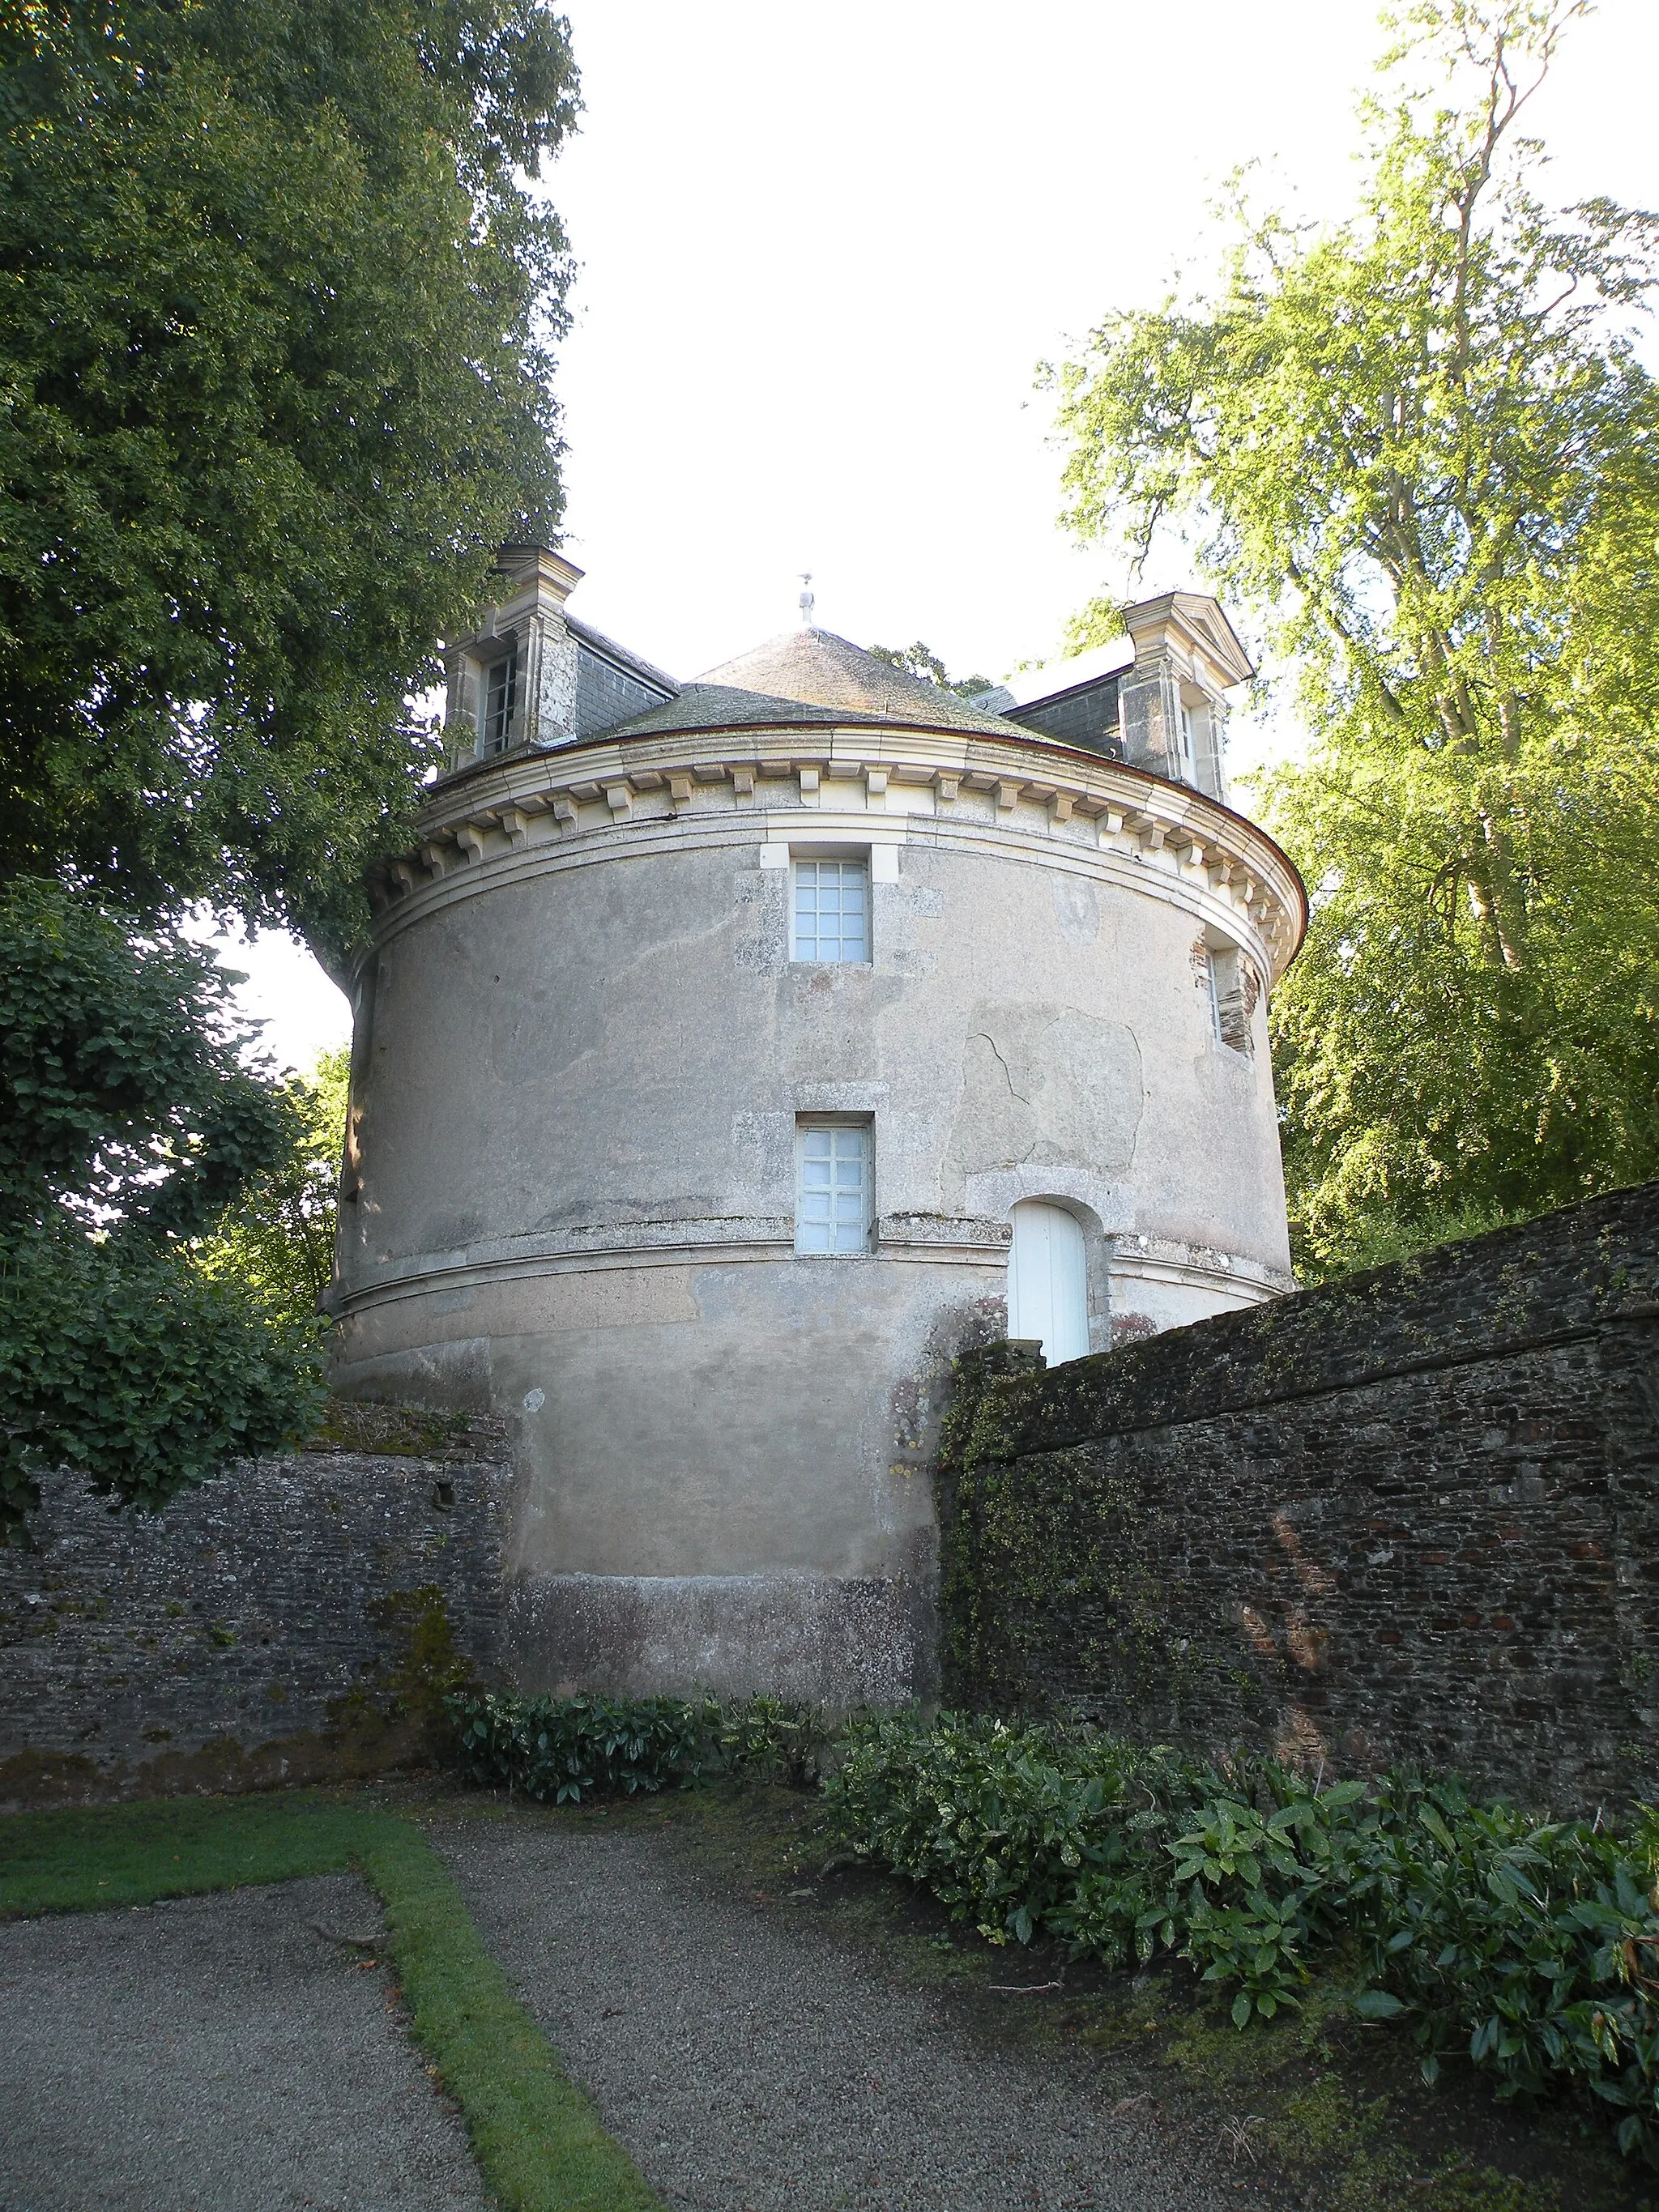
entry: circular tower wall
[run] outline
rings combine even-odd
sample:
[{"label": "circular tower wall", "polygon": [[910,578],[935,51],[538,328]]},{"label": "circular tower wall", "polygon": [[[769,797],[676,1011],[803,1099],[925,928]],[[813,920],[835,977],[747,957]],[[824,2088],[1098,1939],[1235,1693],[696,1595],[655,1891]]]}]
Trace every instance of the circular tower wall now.
[{"label": "circular tower wall", "polygon": [[[841,1703],[893,1703],[931,1688],[935,1524],[927,1468],[943,1382],[959,1348],[1004,1333],[1011,1221],[1021,1200],[1044,1200],[1073,1214],[1085,1235],[1088,1340],[1095,1350],[1285,1289],[1289,1263],[1264,1001],[1304,922],[1295,872],[1260,830],[1201,793],[1018,730],[935,728],[764,702],[769,720],[714,726],[671,705],[623,736],[479,764],[438,787],[421,853],[401,864],[359,978],[351,1135],[342,1210],[335,1387],[509,1412],[518,1433],[507,1641],[513,1669],[528,1687],[776,1689]],[[799,910],[827,861],[866,897],[862,957],[804,957]],[[838,1250],[813,1249],[825,1162],[844,1184]]]}]

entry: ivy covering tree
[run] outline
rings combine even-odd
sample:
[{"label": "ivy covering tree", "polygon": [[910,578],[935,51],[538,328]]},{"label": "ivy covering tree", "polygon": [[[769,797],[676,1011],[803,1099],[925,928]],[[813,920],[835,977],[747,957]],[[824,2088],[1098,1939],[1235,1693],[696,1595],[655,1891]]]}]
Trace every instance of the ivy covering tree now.
[{"label": "ivy covering tree", "polygon": [[306,1135],[295,1101],[241,1058],[250,1034],[229,1017],[227,975],[210,954],[165,932],[136,942],[128,927],[54,883],[16,879],[0,899],[0,1542],[20,1534],[44,1472],[69,1464],[118,1501],[155,1505],[234,1455],[271,1449],[303,1435],[320,1401],[319,1326],[244,1273],[208,1274],[193,1248],[255,1184],[286,1170]]},{"label": "ivy covering tree", "polygon": [[4,746],[0,874],[70,875],[135,915],[174,912],[187,900],[299,929],[334,964],[363,929],[362,864],[398,836],[437,752],[408,702],[436,676],[435,641],[477,598],[498,544],[553,532],[562,505],[550,349],[562,329],[568,261],[557,218],[526,184],[574,125],[576,79],[563,21],[534,0],[40,0],[0,12],[0,155],[8,217],[0,240],[0,744]]},{"label": "ivy covering tree", "polygon": [[1659,404],[1629,334],[1653,287],[1659,222],[1600,198],[1561,212],[1545,204],[1543,150],[1518,125],[1583,0],[1426,0],[1400,20],[1392,100],[1366,103],[1370,167],[1356,216],[1320,228],[1237,206],[1238,236],[1212,291],[1109,318],[1058,377],[1073,525],[1089,537],[1121,527],[1143,557],[1162,530],[1186,531],[1218,586],[1258,610],[1295,676],[1311,754],[1267,782],[1266,816],[1310,881],[1314,908],[1308,943],[1273,1012],[1295,1235],[1303,1264],[1323,1272],[1659,1173]]}]

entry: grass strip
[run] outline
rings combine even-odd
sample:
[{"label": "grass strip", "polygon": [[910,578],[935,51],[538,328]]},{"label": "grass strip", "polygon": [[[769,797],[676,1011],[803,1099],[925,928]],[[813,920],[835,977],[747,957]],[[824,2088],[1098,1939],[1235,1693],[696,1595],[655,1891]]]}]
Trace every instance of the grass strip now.
[{"label": "grass strip", "polygon": [[171,1897],[361,1869],[382,1899],[392,1952],[416,2041],[461,2110],[486,2185],[509,2212],[652,2212],[659,2202],[573,2083],[481,1942],[454,1881],[418,1826],[392,1814],[309,1790],[269,1796],[170,1801],[11,1816],[0,1820],[0,1917],[147,1904]]},{"label": "grass strip", "polygon": [[546,2040],[516,2001],[501,1969],[484,1950],[452,1875],[421,1832],[408,1823],[387,1819],[363,1857],[364,1869],[385,1904],[393,1951],[416,2035],[465,2115],[475,2153],[489,2185],[514,2212],[644,2212],[659,2203],[580,2092],[564,2075]]}]

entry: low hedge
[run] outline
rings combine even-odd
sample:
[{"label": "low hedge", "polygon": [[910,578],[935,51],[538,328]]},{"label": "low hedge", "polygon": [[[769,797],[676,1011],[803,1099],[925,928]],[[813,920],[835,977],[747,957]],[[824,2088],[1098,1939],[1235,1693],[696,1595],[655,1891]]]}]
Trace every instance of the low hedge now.
[{"label": "low hedge", "polygon": [[847,1848],[920,1883],[994,1943],[1044,1934],[1109,1966],[1171,1953],[1212,1982],[1232,1988],[1236,2024],[1293,2005],[1316,1957],[1338,1952],[1358,1963],[1354,2002],[1362,2017],[1398,2021],[1415,2036],[1430,2081],[1445,2054],[1462,2045],[1504,2097],[1537,2097],[1571,2084],[1614,2118],[1620,2148],[1659,2166],[1659,1812],[1642,1808],[1622,1834],[1583,1821],[1542,1822],[1509,1805],[1472,1805],[1457,1784],[1398,1773],[1322,1789],[1272,1760],[1239,1760],[1225,1771],[1095,1733],[945,1716],[934,1723],[878,1719],[848,1729],[825,1790]]},{"label": "low hedge", "polygon": [[1353,2005],[1362,2018],[1397,2021],[1416,2038],[1426,2080],[1461,2046],[1507,2099],[1575,2088],[1609,2112],[1621,2148],[1659,2167],[1659,1811],[1642,1808],[1621,1832],[1580,1821],[1543,1821],[1506,1804],[1474,1805],[1457,1784],[1400,1772],[1322,1788],[1272,1760],[1239,1759],[1221,1770],[1167,1749],[1146,1749],[1097,1731],[957,1717],[858,1718],[835,1728],[817,1711],[775,1700],[542,1698],[471,1693],[451,1699],[464,1769],[472,1781],[564,1804],[599,1795],[689,1787],[714,1772],[820,1786],[842,1849],[917,1882],[994,1944],[1046,1936],[1112,1967],[1167,1954],[1226,1990],[1239,2027],[1294,2005],[1320,1958],[1353,1970]]},{"label": "low hedge", "polygon": [[483,1787],[501,1787],[541,1802],[575,1804],[592,1796],[688,1788],[709,1773],[724,1772],[800,1787],[816,1781],[836,1729],[817,1709],[765,1697],[726,1705],[714,1699],[622,1698],[582,1694],[563,1698],[465,1691],[447,1699],[458,1743],[458,1761],[468,1779]]}]

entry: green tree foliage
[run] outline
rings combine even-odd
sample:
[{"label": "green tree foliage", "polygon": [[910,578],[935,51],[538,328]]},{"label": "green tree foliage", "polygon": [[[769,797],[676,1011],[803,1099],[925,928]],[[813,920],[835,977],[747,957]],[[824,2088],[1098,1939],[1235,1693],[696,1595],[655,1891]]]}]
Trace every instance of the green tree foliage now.
[{"label": "green tree foliage", "polygon": [[320,1403],[319,1325],[294,1320],[234,1276],[211,1280],[196,1263],[191,1246],[256,1179],[283,1168],[304,1135],[292,1101],[240,1063],[247,1036],[227,1018],[228,977],[210,956],[161,931],[145,941],[57,884],[15,879],[0,901],[0,1541],[20,1535],[44,1469],[69,1464],[119,1501],[155,1505],[237,1453],[271,1449],[304,1432]]},{"label": "green tree foliage", "polygon": [[1121,604],[1118,599],[1104,594],[1091,599],[1065,623],[1062,636],[1062,653],[1068,658],[1113,643],[1126,635]]},{"label": "green tree foliage", "polygon": [[337,1201],[348,1110],[349,1053],[344,1048],[321,1055],[311,1077],[292,1078],[281,1094],[291,1111],[294,1138],[283,1158],[252,1181],[199,1250],[198,1260],[207,1277],[243,1284],[282,1313],[301,1321],[316,1314],[332,1275],[337,1215]]},{"label": "green tree foliage", "polygon": [[37,0],[0,12],[0,160],[8,216],[0,245],[0,743],[4,745],[0,873],[68,874],[131,913],[154,917],[192,901],[298,927],[333,962],[363,927],[362,864],[409,816],[436,742],[410,720],[409,697],[435,678],[434,641],[477,595],[500,541],[552,532],[562,505],[550,350],[562,327],[568,262],[558,220],[526,184],[574,124],[576,80],[563,21],[538,0]]},{"label": "green tree foliage", "polygon": [[1517,125],[1582,0],[1423,0],[1385,65],[1406,72],[1391,105],[1366,103],[1370,160],[1357,215],[1321,229],[1237,207],[1240,234],[1213,292],[1108,319],[1058,379],[1073,525],[1091,537],[1121,526],[1143,555],[1165,525],[1188,528],[1217,586],[1263,611],[1275,647],[1296,665],[1311,757],[1268,781],[1266,814],[1313,888],[1311,933],[1273,1011],[1294,1223],[1304,1261],[1317,1270],[1659,1172],[1659,698],[1650,641],[1659,628],[1659,404],[1627,332],[1653,286],[1659,222],[1600,199],[1558,213],[1540,198],[1542,151]]},{"label": "green tree foliage", "polygon": [[993,688],[991,678],[975,675],[955,678],[949,678],[945,663],[920,640],[906,648],[891,648],[878,645],[868,647],[871,656],[920,680],[963,697],[971,697]]}]

